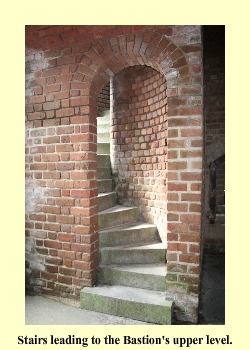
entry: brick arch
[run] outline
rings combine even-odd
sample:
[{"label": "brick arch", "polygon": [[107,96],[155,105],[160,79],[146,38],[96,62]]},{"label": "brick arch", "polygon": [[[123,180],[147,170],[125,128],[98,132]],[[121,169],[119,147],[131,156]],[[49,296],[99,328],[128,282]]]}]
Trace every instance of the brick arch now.
[{"label": "brick arch", "polygon": [[147,65],[160,72],[165,76],[167,83],[168,107],[168,200],[167,226],[168,232],[167,237],[168,245],[167,249],[168,285],[167,295],[171,298],[184,290],[196,297],[198,293],[200,268],[201,212],[202,154],[202,92],[201,79],[197,79],[191,62],[187,62],[186,53],[162,33],[155,31],[146,31],[133,34],[122,35],[118,37],[96,41],[83,57],[79,64],[73,81],[81,75],[81,82],[87,86],[89,100],[87,106],[87,113],[91,121],[96,115],[96,100],[101,90],[112,76],[126,67],[137,65]]},{"label": "brick arch", "polygon": [[[182,300],[185,308],[188,296],[178,298],[178,294],[191,294],[191,304],[196,304],[192,298],[197,296],[199,275],[200,243],[201,234],[200,225],[202,162],[202,78],[200,55],[201,51],[200,34],[194,36],[190,34],[196,28],[173,26],[160,28],[152,26],[148,29],[129,26],[111,28],[105,33],[96,33],[97,28],[82,26],[71,27],[53,26],[27,27],[26,43],[29,63],[27,125],[30,138],[27,142],[28,162],[27,167],[31,190],[27,195],[32,198],[34,205],[27,214],[28,234],[35,235],[38,227],[43,227],[43,232],[46,236],[43,250],[35,245],[39,252],[36,266],[45,291],[51,291],[54,287],[51,280],[55,282],[59,294],[66,285],[72,286],[65,291],[76,296],[82,285],[93,285],[95,281],[98,252],[96,161],[96,101],[99,93],[110,77],[127,67],[137,65],[151,66],[165,76],[167,82],[168,112],[168,247],[167,255],[168,265],[168,285],[167,296]],[[53,266],[61,259],[69,259],[73,266]],[[56,260],[45,256],[46,253],[56,254],[57,249],[61,256]],[[33,184],[37,185],[37,191],[33,191]],[[41,204],[40,191],[44,196]],[[32,248],[34,239],[29,241]]]},{"label": "brick arch", "polygon": [[176,46],[173,42],[164,35],[164,30],[158,31],[149,30],[151,31],[140,32],[133,34],[121,35],[117,37],[107,38],[96,41],[93,44],[83,56],[73,77],[73,81],[89,82],[89,95],[96,99],[102,89],[113,75],[130,66],[141,65],[149,66],[158,71],[165,76],[167,80],[171,80],[173,83],[178,80],[178,83],[185,83],[185,79],[189,76],[190,72],[184,51]]}]

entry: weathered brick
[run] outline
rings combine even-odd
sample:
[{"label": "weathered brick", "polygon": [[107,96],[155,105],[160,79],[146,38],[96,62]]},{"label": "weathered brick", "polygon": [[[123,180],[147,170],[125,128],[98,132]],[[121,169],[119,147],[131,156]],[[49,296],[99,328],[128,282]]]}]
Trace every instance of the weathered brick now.
[{"label": "weathered brick", "polygon": [[45,113],[43,112],[36,112],[32,113],[28,113],[28,120],[32,121],[33,120],[45,119]]},{"label": "weathered brick", "polygon": [[187,162],[181,162],[176,161],[172,162],[169,162],[168,164],[168,168],[170,171],[173,170],[182,170],[187,169]]},{"label": "weathered brick", "polygon": [[201,193],[182,193],[181,196],[181,201],[184,201],[197,202],[201,201]]},{"label": "weathered brick", "polygon": [[43,206],[43,212],[46,213],[55,214],[59,214],[60,212],[60,207],[52,206]]},{"label": "weathered brick", "polygon": [[60,242],[52,240],[45,240],[44,243],[45,247],[56,249],[61,249],[61,245],[62,246]]},{"label": "weathered brick", "polygon": [[47,93],[56,92],[60,91],[61,87],[60,84],[54,84],[50,85],[44,86],[44,93]]},{"label": "weathered brick", "polygon": [[74,223],[74,218],[73,216],[65,215],[57,215],[56,218],[57,222],[61,223],[72,224]]},{"label": "weathered brick", "polygon": [[182,214],[180,215],[180,219],[182,222],[195,223],[199,223],[201,220],[201,216],[197,214],[198,215],[192,214]]},{"label": "weathered brick", "polygon": [[50,136],[52,137],[47,137],[43,139],[43,141],[45,144],[49,144],[60,143],[60,137],[58,136]]},{"label": "weathered brick", "polygon": [[95,190],[71,190],[71,195],[72,197],[83,198],[90,198],[97,195],[97,191]]},{"label": "weathered brick", "polygon": [[189,207],[190,212],[196,212],[200,213],[201,211],[201,204],[197,203],[191,203]]},{"label": "weathered brick", "polygon": [[70,82],[72,80],[73,74],[64,74],[60,75],[57,75],[56,78],[56,83],[61,83]]},{"label": "weathered brick", "polygon": [[169,183],[168,186],[168,190],[171,191],[186,191],[187,189],[187,185],[184,183],[185,184],[181,183]]},{"label": "weathered brick", "polygon": [[180,174],[181,180],[186,181],[201,181],[202,179],[202,173],[200,172],[183,172]]},{"label": "weathered brick", "polygon": [[76,270],[72,268],[65,267],[61,267],[60,265],[59,269],[59,273],[63,275],[74,276],[76,275]]},{"label": "weathered brick", "polygon": [[56,130],[56,134],[58,135],[69,134],[74,133],[74,126],[66,125],[68,126],[62,126],[57,128]]},{"label": "weathered brick", "polygon": [[57,145],[56,148],[56,152],[72,152],[73,150],[73,145],[71,144],[60,144],[62,145]]},{"label": "weathered brick", "polygon": [[75,235],[71,234],[65,234],[59,233],[58,236],[58,240],[62,241],[71,242],[75,242],[76,238],[75,239]]},{"label": "weathered brick", "polygon": [[67,251],[61,250],[59,251],[58,252],[58,257],[65,259],[71,259],[71,260],[75,259],[75,257],[76,253],[73,251]]},{"label": "weathered brick", "polygon": [[[61,206],[73,206],[74,204],[75,199],[71,198],[66,198],[60,197],[62,198],[56,198],[55,200],[55,204]],[[65,194],[64,190],[65,191],[64,189],[62,192],[62,196],[66,195]],[[67,191],[69,192],[68,189]]]},{"label": "weathered brick", "polygon": [[[63,109],[56,110],[56,117],[58,118],[69,117],[73,115],[74,115],[74,108],[61,108]],[[59,100],[58,103],[60,104]]]},{"label": "weathered brick", "polygon": [[167,206],[168,211],[181,212],[187,212],[188,206],[189,205],[182,203],[184,204],[180,203],[168,203]]},{"label": "weathered brick", "polygon": [[201,137],[202,135],[202,130],[200,129],[187,129],[185,130],[181,130],[181,137]]},{"label": "weathered brick", "polygon": [[43,76],[45,77],[52,76],[56,76],[56,75],[60,74],[61,69],[59,68],[51,68],[49,69],[45,69],[43,72]]},{"label": "weathered brick", "polygon": [[51,223],[47,224],[49,223],[44,223],[44,230],[55,231],[57,232],[60,231],[60,224],[56,223]]},{"label": "weathered brick", "polygon": [[30,170],[36,170],[34,171],[39,170],[45,170],[47,169],[47,165],[42,163],[34,163],[30,165]]},{"label": "weathered brick", "polygon": [[57,275],[53,273],[47,272],[41,272],[41,277],[45,279],[46,280],[50,280],[57,281]]},{"label": "weathered brick", "polygon": [[42,158],[43,162],[58,162],[60,160],[60,156],[57,154],[43,154]]},{"label": "weathered brick", "polygon": [[73,107],[78,106],[82,106],[88,104],[89,104],[89,98],[87,97],[77,97],[75,98],[71,98],[70,101],[70,105]]},{"label": "weathered brick", "polygon": [[57,273],[58,271],[58,266],[50,265],[46,265],[46,270],[51,273]]},{"label": "weathered brick", "polygon": [[[217,108],[214,97],[210,93],[219,75],[211,70],[208,76],[204,75],[204,95],[207,101],[203,101],[202,88],[201,39],[199,34],[200,26],[31,26],[32,30],[27,30],[27,70],[32,69],[26,76],[27,90],[27,125],[30,133],[26,142],[27,179],[33,182],[30,187],[42,189],[42,195],[34,193],[34,212],[26,217],[29,238],[36,229],[44,232],[45,236],[36,238],[36,244],[48,269],[38,276],[45,282],[44,292],[52,294],[53,288],[58,295],[79,296],[81,285],[91,285],[95,282],[98,257],[98,241],[96,135],[96,117],[102,108],[111,109],[113,167],[118,203],[138,206],[146,221],[156,223],[160,236],[169,242],[168,261],[168,281],[184,282],[186,290],[197,292],[196,270],[191,270],[190,265],[199,267],[201,224],[201,193],[203,186],[201,174],[203,138],[202,130],[204,113],[211,119],[206,128],[208,134],[206,141],[207,146],[212,144],[215,133],[217,137],[223,134],[221,115],[217,118],[211,114]],[[110,87],[100,93],[113,73],[112,85],[113,99],[109,99]],[[165,76],[158,72],[159,66]],[[205,110],[208,103],[211,110]],[[211,61],[214,65],[219,63]]]},{"label": "weathered brick", "polygon": [[60,107],[60,101],[53,101],[55,102],[51,102],[43,103],[43,110],[47,111],[50,110],[59,109]]},{"label": "weathered brick", "polygon": [[60,275],[58,275],[58,281],[59,283],[71,285],[72,283],[72,277],[68,276]]},{"label": "weathered brick", "polygon": [[29,217],[30,220],[40,221],[44,221],[46,220],[46,216],[43,214],[30,214]]},{"label": "weathered brick", "polygon": [[48,256],[47,258],[46,256],[46,261],[48,264],[57,265],[61,265],[63,261],[61,258],[56,257],[52,257]]},{"label": "weathered brick", "polygon": [[197,255],[191,254],[181,254],[179,257],[179,261],[182,262],[190,263],[199,264],[199,260],[200,258],[198,254]]},{"label": "weathered brick", "polygon": [[168,245],[167,249],[170,251],[179,251],[183,253],[186,253],[187,251],[187,244],[175,242],[171,243],[168,243]]}]

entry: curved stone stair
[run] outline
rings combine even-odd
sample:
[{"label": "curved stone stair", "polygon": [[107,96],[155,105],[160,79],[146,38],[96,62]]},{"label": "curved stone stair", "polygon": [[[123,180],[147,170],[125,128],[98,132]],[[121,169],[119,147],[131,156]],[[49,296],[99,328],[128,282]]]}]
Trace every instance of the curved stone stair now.
[{"label": "curved stone stair", "polygon": [[99,238],[100,250],[98,276],[98,284],[94,287],[85,287],[81,292],[81,308],[86,309],[158,324],[171,324],[172,303],[165,299],[166,257],[166,248],[160,240],[157,229],[154,225],[139,221],[139,211],[137,207],[127,207],[116,204],[116,195],[112,188],[109,139],[109,116],[106,112],[106,116],[98,118],[98,132],[97,136],[98,146],[98,182]]},{"label": "curved stone stair", "polygon": [[166,285],[165,281],[166,271],[164,264],[129,264],[103,265],[99,266],[99,282],[102,283],[112,285],[117,285],[133,287],[143,289],[153,290],[160,291],[164,292],[166,289]]}]

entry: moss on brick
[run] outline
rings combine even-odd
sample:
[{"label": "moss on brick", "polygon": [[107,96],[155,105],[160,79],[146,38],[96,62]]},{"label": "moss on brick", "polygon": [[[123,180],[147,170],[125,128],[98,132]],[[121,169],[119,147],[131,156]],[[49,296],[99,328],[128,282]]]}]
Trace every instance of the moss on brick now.
[{"label": "moss on brick", "polygon": [[188,287],[188,285],[184,283],[174,283],[168,282],[166,288],[167,292],[180,293],[187,293]]},{"label": "moss on brick", "polygon": [[177,274],[167,274],[167,281],[177,281]]}]

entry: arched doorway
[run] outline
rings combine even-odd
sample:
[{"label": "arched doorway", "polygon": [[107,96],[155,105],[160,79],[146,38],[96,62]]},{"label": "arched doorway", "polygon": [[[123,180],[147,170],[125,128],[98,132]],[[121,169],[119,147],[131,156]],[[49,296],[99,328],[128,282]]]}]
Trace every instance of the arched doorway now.
[{"label": "arched doorway", "polygon": [[[159,46],[155,51],[152,42],[137,47],[126,53],[119,49],[126,38],[122,36],[109,42],[105,40],[101,41],[101,46],[97,43],[90,49],[83,60],[84,64],[79,66],[78,70],[87,73],[84,77],[89,87],[89,104],[86,111],[92,116],[97,116],[96,101],[102,88],[107,84],[110,78],[128,66],[137,66],[142,63],[159,71],[165,76],[168,84],[167,90],[168,98],[168,169],[167,173],[168,183],[167,238],[168,246],[167,257],[167,298],[180,298],[179,309],[180,315],[186,314],[186,300],[194,305],[190,309],[197,311],[200,267],[201,204],[201,192],[202,170],[200,165],[202,160],[202,131],[201,84],[199,79],[192,79],[192,73],[184,53],[171,43],[167,42],[167,49],[161,50]],[[181,299],[184,292],[185,302]],[[85,63],[90,62],[87,69]],[[168,39],[162,38],[163,42]],[[128,50],[129,46],[123,49]]]},{"label": "arched doorway", "polygon": [[[38,60],[39,64],[30,64],[31,73],[27,78],[28,94],[27,127],[28,131],[27,144],[27,175],[30,179],[27,183],[27,195],[32,198],[33,205],[29,205],[26,213],[27,233],[34,238],[27,240],[28,259],[30,263],[32,278],[36,275],[35,285],[45,292],[53,292],[78,297],[82,286],[93,286],[97,278],[98,254],[98,219],[96,133],[97,99],[101,90],[114,75],[131,66],[151,67],[163,75],[167,82],[168,110],[168,164],[167,175],[168,187],[167,198],[168,202],[167,213],[167,298],[178,300],[178,311],[181,317],[195,317],[199,281],[201,220],[202,145],[202,91],[200,26],[120,27],[109,31],[104,25],[102,35],[79,35],[85,31],[96,31],[92,26],[77,26],[70,33],[70,38],[64,40],[67,29],[60,26],[40,28],[31,27],[27,36],[32,53],[28,60]],[[140,155],[141,166],[148,165],[147,161],[142,163],[142,159],[149,156]],[[39,240],[35,238],[39,227],[42,231]],[[195,39],[196,44],[191,44],[191,34],[196,34]],[[46,37],[51,31],[63,34]],[[181,44],[177,39],[180,32],[184,40]],[[35,44],[35,50],[40,50],[36,55],[32,50]],[[140,137],[149,137],[147,132]],[[42,198],[35,198],[40,193]],[[143,182],[141,186],[149,186]],[[139,189],[132,193],[138,193]]]}]

